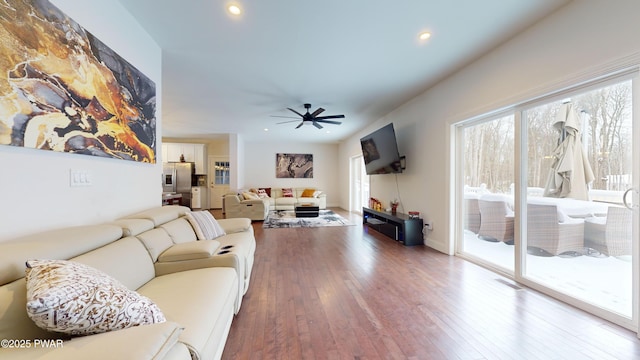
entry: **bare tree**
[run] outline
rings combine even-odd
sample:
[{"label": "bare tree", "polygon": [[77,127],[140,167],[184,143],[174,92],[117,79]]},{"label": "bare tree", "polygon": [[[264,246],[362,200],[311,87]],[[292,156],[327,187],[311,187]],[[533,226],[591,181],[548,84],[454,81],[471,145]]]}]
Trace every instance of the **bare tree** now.
[{"label": "bare tree", "polygon": [[631,135],[629,131],[631,108],[631,85],[629,81],[586,93],[578,98],[577,103],[589,116],[587,129],[588,139],[588,156],[596,178],[592,186],[598,189],[621,190],[628,186],[623,175],[631,174],[630,155]]},{"label": "bare tree", "polygon": [[[588,158],[596,179],[592,184],[592,188],[599,189],[622,190],[629,186],[631,170],[631,82],[627,81],[572,97],[573,103],[583,120],[583,142],[588,149]],[[507,116],[465,128],[464,132],[465,150],[465,184],[474,188],[486,183],[488,189],[493,192],[507,192],[514,179],[515,149],[514,126],[514,116]],[[524,110],[522,114],[526,118],[528,140],[527,149],[527,187],[545,187],[553,161],[552,155],[559,142],[559,131],[553,126],[562,103],[555,102]]]}]

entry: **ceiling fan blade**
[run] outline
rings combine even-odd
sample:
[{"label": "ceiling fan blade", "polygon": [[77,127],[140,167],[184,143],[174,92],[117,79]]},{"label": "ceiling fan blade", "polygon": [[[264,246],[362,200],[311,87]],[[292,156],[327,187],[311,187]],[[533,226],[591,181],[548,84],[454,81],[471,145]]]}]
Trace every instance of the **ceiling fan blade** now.
[{"label": "ceiling fan blade", "polygon": [[316,128],[321,129],[323,128],[320,124],[315,121],[313,121],[313,124]]},{"label": "ceiling fan blade", "polygon": [[278,124],[283,124],[287,123],[296,122],[300,120],[289,120],[291,121],[286,121],[275,123]]},{"label": "ceiling fan blade", "polygon": [[295,110],[291,108],[286,108],[289,110],[295,113],[301,117],[303,117],[305,116],[301,114]]},{"label": "ceiling fan blade", "polygon": [[301,127],[304,123],[304,121],[303,121],[301,122],[300,123],[298,126],[297,125],[295,129],[297,129]]},{"label": "ceiling fan blade", "polygon": [[331,119],[338,118],[345,118],[345,115],[331,115],[329,116],[324,116],[314,118],[317,120]]},{"label": "ceiling fan blade", "polygon": [[342,123],[338,121],[325,120],[319,119],[321,120],[316,119],[315,122],[319,122],[331,124],[339,125]]},{"label": "ceiling fan blade", "polygon": [[284,118],[299,119],[298,117],[285,116],[271,115],[269,116],[271,117]]},{"label": "ceiling fan blade", "polygon": [[326,110],[322,108],[318,108],[318,109],[314,111],[311,115],[312,117],[316,117],[317,116],[321,113],[325,111]]}]

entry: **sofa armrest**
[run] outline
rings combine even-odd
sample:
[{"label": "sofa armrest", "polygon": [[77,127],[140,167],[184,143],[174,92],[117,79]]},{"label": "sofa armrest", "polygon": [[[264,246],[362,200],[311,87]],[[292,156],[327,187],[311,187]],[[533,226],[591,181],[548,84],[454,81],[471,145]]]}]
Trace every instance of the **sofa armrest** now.
[{"label": "sofa armrest", "polygon": [[257,205],[262,206],[264,206],[265,203],[263,199],[251,199],[247,200],[243,200],[239,203],[242,205],[249,206]]},{"label": "sofa armrest", "polygon": [[227,234],[231,234],[231,233],[251,231],[253,230],[252,227],[251,219],[247,218],[231,218],[229,219],[217,219],[219,224]]},{"label": "sofa armrest", "polygon": [[154,264],[155,271],[157,276],[198,269],[217,267],[228,267],[236,269],[244,265],[238,255],[233,253],[228,253],[220,255],[216,254],[206,258],[188,260],[165,262],[158,262]]},{"label": "sofa armrest", "polygon": [[202,240],[200,241],[192,241],[173,245],[160,254],[158,258],[158,262],[165,262],[189,260],[207,258],[213,255],[220,246],[220,242],[213,240]]},{"label": "sofa armrest", "polygon": [[2,358],[21,359],[59,360],[76,359],[97,359],[101,358],[138,360],[143,359],[163,359],[172,349],[177,344],[178,338],[184,328],[173,322],[164,322],[155,324],[137,326],[125,329],[87,336],[77,337],[67,341],[53,340],[45,344],[35,345],[27,349],[1,349],[7,352],[1,350]]}]

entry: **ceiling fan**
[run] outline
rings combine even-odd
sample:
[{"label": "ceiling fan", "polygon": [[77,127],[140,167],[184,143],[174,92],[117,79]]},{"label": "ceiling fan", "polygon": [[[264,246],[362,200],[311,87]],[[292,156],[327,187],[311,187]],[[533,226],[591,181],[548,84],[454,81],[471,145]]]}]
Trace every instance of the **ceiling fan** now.
[{"label": "ceiling fan", "polygon": [[[323,127],[320,123],[340,125],[342,122],[329,120],[327,119],[346,118],[342,115],[317,116],[326,110],[322,108],[317,109],[312,113],[310,113],[311,104],[306,103],[304,106],[306,110],[306,114],[302,114],[295,110],[291,108],[286,108],[296,114],[302,118],[302,120],[298,126],[296,126],[296,129],[300,128],[303,125],[314,125],[317,129],[322,129]],[[286,121],[278,123],[279,124],[294,122],[298,120],[293,120],[291,121]],[[271,115],[274,117],[286,117],[284,116],[279,116]]]}]

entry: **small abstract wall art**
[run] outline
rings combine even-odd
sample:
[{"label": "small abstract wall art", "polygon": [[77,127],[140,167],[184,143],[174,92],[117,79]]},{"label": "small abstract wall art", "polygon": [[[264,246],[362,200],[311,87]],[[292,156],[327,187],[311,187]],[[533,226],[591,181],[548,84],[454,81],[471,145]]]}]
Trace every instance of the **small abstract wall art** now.
[{"label": "small abstract wall art", "polygon": [[156,90],[154,82],[46,0],[5,0],[0,8],[0,104],[0,144],[53,151],[89,155],[142,162],[156,163]]},{"label": "small abstract wall art", "polygon": [[298,154],[276,153],[276,178],[313,178],[313,154]]}]

